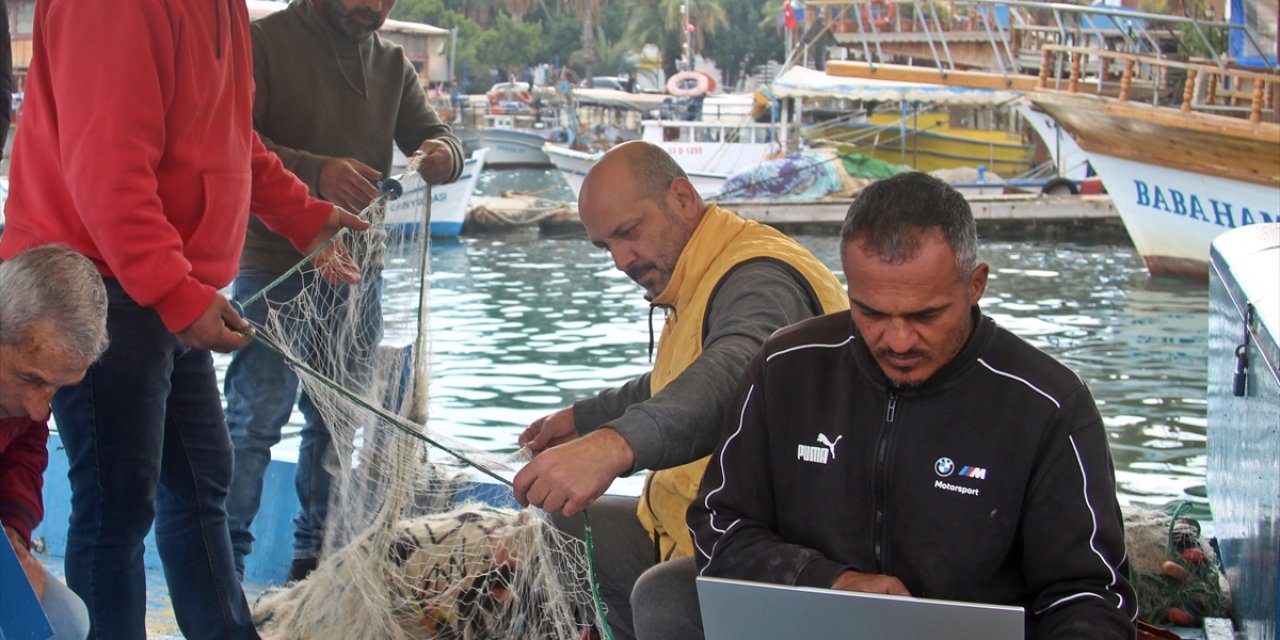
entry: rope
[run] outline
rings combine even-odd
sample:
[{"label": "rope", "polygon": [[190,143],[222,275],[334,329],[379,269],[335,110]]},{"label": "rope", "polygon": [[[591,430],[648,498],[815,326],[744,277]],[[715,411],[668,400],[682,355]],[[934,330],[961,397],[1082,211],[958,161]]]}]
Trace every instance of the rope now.
[{"label": "rope", "polygon": [[589,573],[589,578],[592,594],[593,603],[596,609],[597,618],[605,640],[615,640],[607,620],[599,587],[599,582],[596,568],[593,536],[588,511],[584,509],[583,513],[584,523],[584,541],[587,547],[587,558]]}]

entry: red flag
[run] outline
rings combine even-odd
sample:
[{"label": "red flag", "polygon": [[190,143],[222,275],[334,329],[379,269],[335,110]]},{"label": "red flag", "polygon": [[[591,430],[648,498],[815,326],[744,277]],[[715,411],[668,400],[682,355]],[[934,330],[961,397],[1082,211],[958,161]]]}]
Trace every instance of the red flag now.
[{"label": "red flag", "polygon": [[794,30],[796,27],[796,21],[791,2],[790,0],[785,0],[783,5],[784,23],[784,27],[788,30]]}]

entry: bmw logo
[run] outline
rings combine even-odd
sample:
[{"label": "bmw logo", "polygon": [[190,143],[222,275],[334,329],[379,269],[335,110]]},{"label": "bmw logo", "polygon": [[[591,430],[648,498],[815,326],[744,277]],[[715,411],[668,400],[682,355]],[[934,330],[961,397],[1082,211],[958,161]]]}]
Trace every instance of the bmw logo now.
[{"label": "bmw logo", "polygon": [[954,472],[955,468],[954,462],[950,458],[944,457],[936,460],[934,467],[936,473],[941,477],[948,477]]}]

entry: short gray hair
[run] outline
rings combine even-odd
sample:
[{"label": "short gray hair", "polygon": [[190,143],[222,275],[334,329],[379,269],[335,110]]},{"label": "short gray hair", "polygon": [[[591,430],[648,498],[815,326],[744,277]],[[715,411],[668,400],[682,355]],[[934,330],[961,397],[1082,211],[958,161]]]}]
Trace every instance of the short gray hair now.
[{"label": "short gray hair", "polygon": [[963,195],[944,181],[921,172],[908,172],[874,182],[857,193],[849,209],[841,231],[841,249],[853,242],[861,242],[880,259],[891,264],[904,262],[914,257],[919,247],[918,234],[931,227],[938,227],[955,255],[957,271],[964,276],[971,274],[978,265],[976,224],[969,206]]},{"label": "short gray hair", "polygon": [[45,320],[53,322],[61,341],[60,348],[69,355],[94,362],[105,350],[108,343],[106,324],[107,296],[102,278],[90,260],[63,244],[48,244],[28,249],[0,264],[0,344],[13,345],[20,343],[35,324]]}]

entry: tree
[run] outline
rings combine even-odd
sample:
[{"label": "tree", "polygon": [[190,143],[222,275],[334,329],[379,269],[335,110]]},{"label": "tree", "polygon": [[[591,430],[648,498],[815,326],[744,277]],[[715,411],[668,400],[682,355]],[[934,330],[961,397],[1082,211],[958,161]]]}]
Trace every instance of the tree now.
[{"label": "tree", "polygon": [[755,67],[772,59],[779,59],[785,54],[782,34],[778,26],[778,18],[781,14],[781,2],[760,3],[754,0],[720,0],[730,28],[708,34],[704,55],[716,61],[723,73],[725,86],[738,86]]},{"label": "tree", "polygon": [[575,15],[581,24],[581,51],[580,56],[585,68],[584,77],[589,78],[594,76],[595,53],[594,49],[595,39],[595,26],[600,20],[602,7],[608,0],[565,0],[571,7]]},{"label": "tree", "polygon": [[480,33],[475,44],[475,58],[478,64],[489,66],[497,66],[509,75],[516,75],[527,61],[536,60],[540,52],[542,27],[541,23],[517,23],[507,14],[499,14],[493,27]]},{"label": "tree", "polygon": [[685,23],[682,5],[687,4],[689,11],[689,23],[695,26],[693,37],[695,50],[704,50],[707,36],[730,23],[720,0],[660,0],[655,3],[642,0],[633,0],[629,9],[625,42],[636,50],[647,44],[656,44],[663,53],[664,68],[669,76],[678,70],[677,62],[684,55],[683,48],[686,38]]}]

